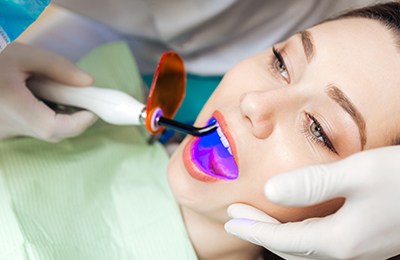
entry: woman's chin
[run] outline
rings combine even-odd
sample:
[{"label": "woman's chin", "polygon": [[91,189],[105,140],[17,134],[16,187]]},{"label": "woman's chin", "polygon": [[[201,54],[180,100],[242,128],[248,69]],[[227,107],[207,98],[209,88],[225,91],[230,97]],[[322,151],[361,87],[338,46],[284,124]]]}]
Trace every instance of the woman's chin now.
[{"label": "woman's chin", "polygon": [[188,139],[185,139],[179,146],[172,155],[168,165],[167,172],[167,177],[170,188],[173,194],[177,201],[181,204],[185,199],[184,198],[188,196],[190,192],[188,186],[185,169],[182,158],[183,150],[184,146]]}]

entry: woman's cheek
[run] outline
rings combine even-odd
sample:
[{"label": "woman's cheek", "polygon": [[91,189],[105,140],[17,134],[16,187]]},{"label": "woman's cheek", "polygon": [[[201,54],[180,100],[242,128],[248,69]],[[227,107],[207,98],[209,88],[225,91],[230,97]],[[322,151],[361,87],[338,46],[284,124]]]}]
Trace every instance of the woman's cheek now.
[{"label": "woman's cheek", "polygon": [[[249,185],[246,195],[246,203],[259,209],[274,218],[283,223],[287,222],[300,221],[309,218],[318,217],[322,217],[335,213],[344,203],[344,198],[339,198],[318,204],[306,207],[286,207],[272,203],[265,197],[264,188],[266,182],[273,177],[288,171],[305,165],[302,163],[297,165],[297,167],[295,162],[287,164],[277,159],[275,161],[265,160],[266,164],[269,161],[271,167],[263,166],[258,169],[269,169],[268,171],[258,172],[258,174],[252,175],[251,185]],[[289,168],[288,165],[292,165]]]}]

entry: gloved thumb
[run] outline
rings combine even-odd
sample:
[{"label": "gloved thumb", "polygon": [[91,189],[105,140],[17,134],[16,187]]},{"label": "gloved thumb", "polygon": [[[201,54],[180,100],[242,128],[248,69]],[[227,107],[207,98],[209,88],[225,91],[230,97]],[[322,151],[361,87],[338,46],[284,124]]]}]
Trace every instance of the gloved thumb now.
[{"label": "gloved thumb", "polygon": [[250,219],[265,222],[276,224],[280,223],[279,221],[269,216],[260,210],[257,209],[249,205],[239,203],[235,203],[235,204],[230,205],[227,210],[227,212],[230,218],[245,219]]},{"label": "gloved thumb", "polygon": [[41,102],[37,101],[35,104],[35,111],[42,111],[42,115],[40,117],[36,117],[36,120],[32,121],[30,127],[25,129],[34,129],[34,131],[24,133],[25,135],[29,135],[39,139],[52,142],[56,142],[61,140],[65,138],[72,137],[79,135],[89,127],[97,120],[97,116],[89,111],[79,111],[72,114],[66,114],[56,113],[49,109],[45,109],[46,105]]},{"label": "gloved thumb", "polygon": [[[228,214],[232,219],[226,223],[224,227],[227,232],[240,238],[261,246],[265,247],[269,250],[285,259],[304,259],[299,257],[289,256],[286,254],[267,247],[266,242],[268,241],[273,246],[280,249],[282,242],[286,240],[280,236],[273,236],[274,232],[279,229],[280,225],[278,225],[280,222],[261,211],[251,206],[245,204],[237,203],[229,206],[228,209]],[[301,232],[296,234],[302,234]]]},{"label": "gloved thumb", "polygon": [[74,113],[70,115],[58,114],[54,117],[56,127],[54,129],[53,138],[47,141],[58,141],[62,139],[77,136],[83,132],[89,127],[97,121],[97,116],[89,111],[80,111]]},{"label": "gloved thumb", "polygon": [[350,192],[354,190],[352,186],[355,182],[352,180],[354,175],[349,172],[352,168],[345,159],[331,164],[315,165],[295,170],[281,174],[270,179],[266,184],[264,188],[265,195],[271,202],[287,206],[306,206],[316,204],[331,199],[339,197],[345,197]]}]

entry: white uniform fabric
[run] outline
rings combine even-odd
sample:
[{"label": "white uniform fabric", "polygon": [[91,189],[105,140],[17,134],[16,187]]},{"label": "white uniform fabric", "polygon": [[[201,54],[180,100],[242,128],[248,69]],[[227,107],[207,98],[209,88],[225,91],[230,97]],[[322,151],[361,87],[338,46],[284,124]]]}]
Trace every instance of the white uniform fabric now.
[{"label": "white uniform fabric", "polygon": [[[361,6],[376,2],[372,0],[288,0],[282,1],[264,0],[130,0],[56,0],[55,3],[92,20],[98,22],[119,33],[129,41],[142,73],[148,73],[153,72],[161,53],[168,50],[173,50],[181,54],[185,61],[187,71],[199,75],[222,75],[237,62],[266,48],[300,30],[309,27],[321,20],[341,12],[347,9]],[[80,26],[74,26],[75,30]],[[77,37],[75,33],[72,37]]]}]

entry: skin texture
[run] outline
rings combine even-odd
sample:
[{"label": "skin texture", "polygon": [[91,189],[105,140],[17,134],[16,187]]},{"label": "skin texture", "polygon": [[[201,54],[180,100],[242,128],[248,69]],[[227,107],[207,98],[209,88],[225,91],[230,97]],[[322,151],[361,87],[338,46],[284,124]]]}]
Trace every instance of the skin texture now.
[{"label": "skin texture", "polygon": [[[239,169],[239,178],[233,181],[202,182],[190,176],[183,162],[183,149],[193,137],[188,136],[177,149],[170,162],[168,173],[168,177],[171,188],[181,207],[190,236],[198,253],[201,258],[217,258],[223,256],[233,256],[240,251],[242,257],[250,257],[259,249],[226,234],[223,228],[224,223],[228,220],[226,209],[230,204],[240,202],[256,207],[282,222],[297,221],[312,217],[324,216],[335,212],[344,201],[340,198],[321,204],[305,208],[284,208],[273,204],[266,199],[263,192],[264,184],[270,177],[285,171],[308,165],[335,161],[346,157],[358,151],[391,144],[398,132],[400,118],[393,116],[400,113],[400,81],[397,74],[400,69],[399,53],[391,33],[382,25],[376,21],[360,18],[353,18],[328,22],[306,30],[310,33],[314,46],[313,56],[307,59],[299,33],[274,46],[282,55],[288,76],[280,69],[271,48],[239,63],[228,72],[197,118],[196,125],[203,126],[217,109],[222,115],[227,125],[226,129],[234,139]],[[361,132],[354,119],[336,102],[326,92],[335,85],[354,105],[365,122],[365,145],[360,137]],[[326,147],[320,138],[313,139],[318,133],[310,115],[317,120],[332,143],[336,153]]]}]

